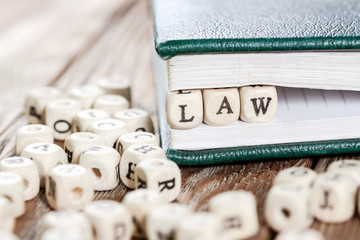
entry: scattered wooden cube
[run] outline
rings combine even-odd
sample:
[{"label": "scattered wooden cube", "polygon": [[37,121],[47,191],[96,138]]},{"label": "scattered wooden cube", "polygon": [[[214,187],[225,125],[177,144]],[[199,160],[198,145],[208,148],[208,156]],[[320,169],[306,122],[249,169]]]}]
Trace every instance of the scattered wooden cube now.
[{"label": "scattered wooden cube", "polygon": [[19,128],[16,132],[15,142],[16,154],[16,155],[20,155],[24,148],[28,145],[38,142],[53,143],[54,140],[53,131],[51,128],[45,125],[39,124],[31,124]]},{"label": "scattered wooden cube", "polygon": [[72,122],[73,118],[82,108],[81,103],[77,100],[69,98],[64,98],[56,100],[50,102],[46,105],[45,116],[45,120],[46,124],[54,130],[54,138],[57,140],[63,140],[72,133]]},{"label": "scattered wooden cube", "polygon": [[124,151],[126,151],[128,147],[134,144],[141,143],[146,144],[150,144],[158,146],[159,144],[159,140],[154,134],[147,132],[128,132],[130,133],[125,133],[121,135],[118,139],[116,144],[116,148],[121,155],[122,155]]},{"label": "scattered wooden cube", "polygon": [[190,215],[192,212],[189,207],[183,204],[171,203],[163,204],[158,206],[151,210],[147,216],[146,223],[146,228],[147,236],[149,240],[170,239],[175,239],[175,233],[178,222]]},{"label": "scattered wooden cube", "polygon": [[249,86],[241,87],[239,91],[240,95],[241,110],[240,115],[240,120],[247,122],[264,122],[272,120],[275,116],[277,111],[278,103],[277,94],[275,86],[269,86],[257,85],[255,86]]},{"label": "scattered wooden cube", "polygon": [[137,189],[139,190],[132,191],[126,194],[123,200],[123,203],[129,211],[131,213],[134,227],[133,237],[144,237],[146,234],[146,217],[149,212],[157,206],[163,203],[162,199],[159,194],[155,191],[150,190],[146,189]]},{"label": "scattered wooden cube", "polygon": [[24,193],[23,191],[25,201],[30,200],[36,197],[39,192],[40,186],[40,179],[38,169],[35,163],[31,159],[24,157],[9,157],[11,158],[6,158],[0,161],[0,171],[7,172],[12,172],[18,174],[23,178],[24,186]]},{"label": "scattered wooden cube", "polygon": [[4,231],[0,231],[0,239],[3,240],[20,240],[16,235],[10,232]]},{"label": "scattered wooden cube", "polygon": [[239,93],[237,88],[225,88],[221,89],[203,89],[204,113],[204,122],[209,125],[214,126],[218,126],[229,125],[235,123],[239,119],[240,113],[240,100]]},{"label": "scattered wooden cube", "polygon": [[282,232],[276,236],[275,240],[324,240],[324,239],[323,235],[319,232],[315,230],[311,229],[308,229],[304,230],[298,230],[286,231]]},{"label": "scattered wooden cube", "polygon": [[90,147],[97,146],[106,146],[107,144],[106,140],[103,137],[93,133],[89,132],[76,132],[78,133],[73,133],[67,137],[65,138],[64,147],[65,152],[67,156],[68,163],[78,164],[79,162],[80,156],[84,150],[85,150]]},{"label": "scattered wooden cube", "polygon": [[227,192],[221,193],[212,198],[209,203],[209,210],[217,215],[221,220],[222,231],[222,235],[231,239],[239,239],[248,238],[252,236],[256,235],[259,229],[259,225],[257,213],[257,209],[256,200],[253,194],[249,192],[243,191],[231,191]]},{"label": "scattered wooden cube", "polygon": [[356,181],[359,186],[360,184],[360,161],[358,160],[346,159],[344,160],[336,161],[331,163],[327,169],[327,172],[336,172],[345,174],[351,176]]},{"label": "scattered wooden cube", "polygon": [[114,149],[110,147],[106,146],[94,146],[84,150],[80,157],[79,164],[84,167],[87,168],[90,173],[92,183],[94,190],[101,191],[110,190],[114,188],[118,185],[119,181],[119,170],[120,154]]},{"label": "scattered wooden cube", "polygon": [[108,94],[120,95],[124,97],[130,102],[131,102],[131,83],[129,79],[125,77],[121,76],[105,76],[99,80],[98,85]]},{"label": "scattered wooden cube", "polygon": [[37,166],[40,178],[40,187],[45,187],[45,180],[49,173],[51,169],[58,165],[67,163],[67,156],[62,148],[55,144],[49,143],[34,143],[25,147],[20,156],[23,157],[30,158]]},{"label": "scattered wooden cube", "polygon": [[25,187],[24,186],[24,182],[22,178],[19,174],[12,172],[0,172],[0,196],[2,196],[6,198],[10,201],[11,205],[10,206],[10,210],[14,215],[15,217],[19,217],[25,213],[25,208],[24,191]]},{"label": "scattered wooden cube", "polygon": [[129,131],[124,122],[120,121],[121,120],[114,119],[108,118],[110,119],[105,119],[99,120],[95,122],[89,127],[88,131],[97,134],[101,136],[106,140],[107,146],[114,147],[115,149],[117,139],[123,134],[129,132]]},{"label": "scattered wooden cube", "polygon": [[311,198],[312,204],[312,211],[315,217],[320,221],[328,223],[337,223],[344,222],[350,220],[353,216],[355,212],[355,198],[357,190],[357,185],[355,180],[351,176],[342,174],[335,172],[329,172],[320,175],[316,178],[313,185]]},{"label": "scattered wooden cube", "polygon": [[93,195],[94,193],[90,176],[86,168],[79,165],[73,164],[64,164],[56,167],[52,169],[49,175],[46,180],[46,197],[49,204],[51,208],[58,210],[79,210],[83,209],[86,205],[92,201]]},{"label": "scattered wooden cube", "polygon": [[88,85],[82,85],[71,89],[70,93],[70,97],[75,99],[82,103],[82,107],[83,109],[87,109],[92,107],[96,99],[102,95],[106,94],[105,93],[102,89],[96,86]]},{"label": "scattered wooden cube", "polygon": [[268,193],[266,198],[265,205],[265,218],[270,227],[276,231],[293,230],[300,230],[305,229],[309,227],[313,221],[311,210],[311,201],[310,203],[311,192],[310,188],[295,184],[279,184],[273,186]]},{"label": "scattered wooden cube", "polygon": [[[15,222],[13,213],[11,210],[11,203],[9,199],[5,197],[0,195],[0,231],[6,231],[10,232],[14,230]],[[2,239],[1,236],[0,234],[0,239]]]},{"label": "scattered wooden cube", "polygon": [[299,167],[292,167],[283,170],[279,172],[275,178],[273,183],[274,185],[279,184],[288,184],[286,183],[302,185],[305,187],[311,187],[315,178],[316,178],[317,174],[315,171],[309,168]]},{"label": "scattered wooden cube", "polygon": [[167,92],[166,99],[166,103],[167,121],[170,127],[174,129],[189,129],[197,127],[202,123],[203,119],[203,103],[202,94],[200,90],[181,90],[175,91]]},{"label": "scattered wooden cube", "polygon": [[132,108],[133,109],[127,109],[116,112],[113,116],[116,119],[123,121],[131,132],[147,132],[154,133],[154,125],[152,120],[148,112],[144,110]]},{"label": "scattered wooden cube", "polygon": [[149,160],[139,162],[135,168],[135,188],[138,189],[144,188],[152,190],[159,192],[164,201],[170,202],[176,199],[181,189],[181,173],[179,168],[175,162],[165,159],[158,158],[148,159]]},{"label": "scattered wooden cube", "polygon": [[51,229],[77,229],[82,230],[85,236],[90,237],[92,236],[92,227],[90,222],[88,218],[84,213],[76,211],[70,210],[63,210],[59,211],[52,211],[45,214],[42,218],[39,231],[41,236],[47,231]]},{"label": "scattered wooden cube", "polygon": [[120,163],[120,177],[123,183],[128,187],[135,190],[135,166],[142,161],[154,158],[160,158],[167,159],[164,150],[160,147],[155,145],[139,143],[140,144],[135,144],[130,146],[123,154]]},{"label": "scattered wooden cube", "polygon": [[25,101],[25,115],[27,118],[30,124],[44,124],[45,122],[45,108],[48,102],[50,102],[57,99],[61,97],[61,93],[58,89],[50,87],[42,87],[31,90],[27,97]]},{"label": "scattered wooden cube", "polygon": [[85,233],[84,230],[75,228],[53,228],[44,232],[41,237],[40,240],[62,240],[66,239],[87,240],[92,240],[93,238]]},{"label": "scattered wooden cube", "polygon": [[130,104],[128,100],[125,98],[119,95],[104,95],[99,97],[98,97],[96,101],[94,102],[93,107],[95,109],[101,109],[106,111],[111,115],[113,115],[118,111],[124,110],[129,108]]},{"label": "scattered wooden cube", "polygon": [[101,201],[96,201],[89,204],[85,207],[84,212],[89,218],[95,231],[96,240],[117,239],[122,239],[127,240],[131,238],[133,231],[133,224],[131,215],[124,205],[118,202],[107,200],[99,200]]},{"label": "scattered wooden cube", "polygon": [[74,116],[72,124],[72,131],[75,132],[86,132],[91,125],[95,122],[99,120],[110,118],[110,114],[104,110],[98,109],[87,109],[80,111]]},{"label": "scattered wooden cube", "polygon": [[175,235],[175,239],[180,240],[196,239],[198,237],[203,237],[210,238],[214,236],[219,235],[221,230],[221,226],[220,219],[215,216],[217,215],[210,213],[194,213],[189,216],[180,220],[177,226]]}]

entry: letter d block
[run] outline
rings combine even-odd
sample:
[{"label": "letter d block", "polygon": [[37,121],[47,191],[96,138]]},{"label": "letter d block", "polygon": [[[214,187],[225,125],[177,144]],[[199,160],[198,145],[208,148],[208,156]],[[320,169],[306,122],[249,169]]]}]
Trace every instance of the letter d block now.
[{"label": "letter d block", "polygon": [[239,93],[237,88],[228,88],[224,89],[207,89],[203,90],[204,110],[204,122],[209,125],[216,126],[229,125],[235,123],[239,119],[240,111],[240,102]]},{"label": "letter d block", "polygon": [[145,161],[140,162],[135,168],[135,184],[137,189],[144,188],[152,190],[158,191],[163,199],[170,202],[176,199],[181,189],[181,175],[180,170],[176,163],[172,161],[165,159],[150,159]]},{"label": "letter d block", "polygon": [[203,119],[203,108],[202,95],[200,90],[180,90],[178,91],[168,92],[166,97],[166,101],[167,121],[170,127],[174,129],[189,129],[197,127],[202,123]]},{"label": "letter d block", "polygon": [[91,202],[94,194],[93,188],[90,176],[87,169],[79,165],[73,164],[65,164],[53,168],[46,180],[46,197],[49,204],[51,208],[59,210],[80,210],[84,208],[87,204]]},{"label": "letter d block", "polygon": [[277,93],[275,86],[267,86],[260,85],[256,86],[251,86],[241,87],[239,91],[240,95],[241,108],[240,119],[246,122],[264,122],[272,120],[275,116],[277,111],[278,103]]}]

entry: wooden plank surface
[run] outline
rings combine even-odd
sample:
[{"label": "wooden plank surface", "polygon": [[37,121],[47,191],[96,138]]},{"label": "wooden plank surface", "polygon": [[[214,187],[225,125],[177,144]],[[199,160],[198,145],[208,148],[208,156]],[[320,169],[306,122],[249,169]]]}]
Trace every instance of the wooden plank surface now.
[{"label": "wooden plank surface", "polygon": [[[0,100],[5,115],[0,122],[0,159],[14,155],[14,135],[17,128],[26,124],[26,120],[23,115],[23,102],[29,89],[44,85],[53,85],[66,92],[73,87],[83,84],[95,84],[100,77],[106,75],[123,75],[132,79],[132,105],[149,111],[156,123],[156,110],[154,86],[151,63],[153,52],[153,44],[151,34],[151,17],[149,9],[149,3],[143,0],[109,0],[105,1],[89,0],[58,0],[54,1],[32,0],[25,4],[19,0],[1,0],[0,5],[0,53],[0,87],[1,91]],[[176,202],[187,204],[199,211],[206,211],[209,199],[217,193],[237,189],[243,189],[253,192],[257,198],[258,210],[261,226],[260,232],[253,239],[274,239],[275,234],[266,225],[263,214],[265,197],[273,179],[280,170],[293,166],[315,167],[315,171],[322,172],[334,158],[319,159],[299,159],[284,161],[269,161],[200,167],[182,167],[182,190]],[[15,232],[23,239],[38,239],[38,225],[43,214],[50,211],[42,189],[39,196],[26,203],[26,214],[17,219]],[[360,223],[358,217],[345,224],[329,225],[315,222],[312,227],[321,230],[330,239],[357,239]],[[110,199],[121,201],[128,189],[121,183],[117,188],[111,191],[96,192],[95,199]]]}]

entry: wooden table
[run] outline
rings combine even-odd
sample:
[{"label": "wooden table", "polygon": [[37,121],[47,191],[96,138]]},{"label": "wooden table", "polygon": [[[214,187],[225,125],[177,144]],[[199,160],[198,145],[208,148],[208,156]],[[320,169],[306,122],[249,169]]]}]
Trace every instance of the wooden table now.
[{"label": "wooden table", "polygon": [[[149,3],[144,0],[108,0],[104,1],[94,0],[31,0],[26,1],[16,0],[0,0],[0,112],[0,159],[14,155],[14,138],[16,129],[26,124],[23,107],[26,96],[30,89],[41,86],[54,86],[66,92],[73,87],[83,84],[94,84],[102,75],[125,75],[133,81],[132,93],[134,106],[148,110],[156,121],[156,110],[154,86],[151,63],[153,51],[153,45],[151,33],[151,14]],[[206,210],[209,199],[217,193],[235,189],[244,189],[252,192],[256,195],[261,226],[261,230],[253,239],[274,239],[276,234],[267,227],[264,220],[263,210],[265,197],[274,177],[280,170],[293,166],[303,166],[312,168],[319,172],[324,172],[330,163],[344,157],[359,158],[359,156],[338,156],[340,157],[294,159],[286,161],[268,161],[201,167],[182,167],[182,190],[177,201],[188,204],[198,210]],[[42,216],[50,210],[46,202],[43,189],[34,200],[26,202],[26,214],[17,220],[15,232],[23,239],[36,239],[38,235],[37,229]],[[360,239],[360,217],[354,217],[351,221],[341,224],[325,224],[315,221],[311,227],[322,231],[327,239]],[[120,202],[128,189],[121,183],[115,190],[96,193],[95,199],[112,199]]]}]

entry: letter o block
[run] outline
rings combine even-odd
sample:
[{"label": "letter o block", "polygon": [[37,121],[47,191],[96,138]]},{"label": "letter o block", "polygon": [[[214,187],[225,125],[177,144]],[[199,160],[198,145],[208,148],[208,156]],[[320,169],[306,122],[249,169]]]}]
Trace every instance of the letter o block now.
[{"label": "letter o block", "polygon": [[265,204],[265,218],[270,227],[276,231],[293,230],[300,230],[305,229],[309,227],[313,221],[313,218],[311,212],[311,204],[310,200],[311,194],[310,188],[299,185],[293,184],[279,184],[272,187],[268,193]]},{"label": "letter o block", "polygon": [[133,232],[133,226],[132,217],[130,213],[123,204],[113,201],[103,200],[93,202],[85,207],[84,212],[89,218],[95,230],[96,239],[101,240],[110,239],[114,239],[125,240],[130,239]]},{"label": "letter o block", "polygon": [[127,128],[132,132],[147,132],[154,133],[154,125],[149,113],[144,110],[132,108],[133,109],[128,109],[116,112],[113,117],[122,121],[126,124]]},{"label": "letter o block", "polygon": [[239,93],[237,88],[226,88],[224,89],[207,89],[203,90],[204,112],[204,122],[209,125],[214,126],[218,126],[229,125],[235,123],[239,119],[240,111],[240,102]]},{"label": "letter o block", "polygon": [[17,130],[16,135],[15,141],[16,149],[16,155],[20,155],[24,148],[28,145],[39,142],[52,143],[54,142],[53,130],[49,127],[45,125],[39,124],[30,124],[32,125],[27,125],[22,127]]},{"label": "letter o block", "polygon": [[260,85],[256,86],[251,86],[241,87],[239,91],[240,93],[241,110],[240,117],[241,120],[247,122],[264,122],[272,120],[276,115],[277,110],[278,106],[278,101],[277,94],[275,86],[267,86]]},{"label": "letter o block", "polygon": [[10,206],[10,210],[14,215],[15,217],[19,217],[25,213],[24,188],[24,183],[22,178],[19,174],[11,172],[0,172],[0,196],[2,196],[6,198],[10,201],[11,205]]},{"label": "letter o block", "polygon": [[6,158],[0,161],[0,170],[4,172],[13,172],[19,174],[23,179],[24,184],[25,188],[23,193],[25,201],[30,200],[36,197],[39,192],[40,184],[40,179],[38,170],[36,165],[31,159],[24,157],[9,157],[11,158]]},{"label": "letter o block", "polygon": [[65,140],[65,138],[71,134],[72,130],[72,122],[73,118],[76,114],[78,112],[82,109],[82,105],[78,100],[67,98],[63,98],[61,99],[55,100],[47,104],[46,108],[45,117],[46,124],[54,130],[54,138],[57,140]]},{"label": "letter o block", "polygon": [[25,104],[25,115],[27,118],[30,124],[44,124],[45,122],[45,108],[48,102],[50,102],[57,99],[61,97],[61,92],[55,88],[49,87],[42,87],[31,90],[26,99]]},{"label": "letter o block", "polygon": [[181,189],[181,175],[180,170],[176,163],[172,161],[165,159],[149,159],[148,160],[139,162],[135,168],[135,185],[136,189],[146,188],[152,190],[159,192],[164,201],[170,202],[176,199]]},{"label": "letter o block", "polygon": [[92,200],[94,192],[90,176],[86,168],[79,165],[73,164],[65,164],[56,167],[52,169],[49,175],[46,180],[46,197],[49,204],[51,208],[58,210],[80,210],[84,208],[86,204],[90,203]]},{"label": "letter o block", "polygon": [[160,158],[167,159],[164,150],[160,147],[155,145],[147,144],[143,144],[135,144],[130,146],[123,154],[120,163],[120,177],[124,185],[132,189],[135,189],[135,168],[138,163],[142,161],[154,158]]},{"label": "letter o block", "polygon": [[174,129],[189,129],[197,127],[202,123],[203,119],[203,104],[202,95],[200,90],[180,90],[178,91],[171,91],[167,93],[166,99],[166,103],[167,121],[170,127]]}]

